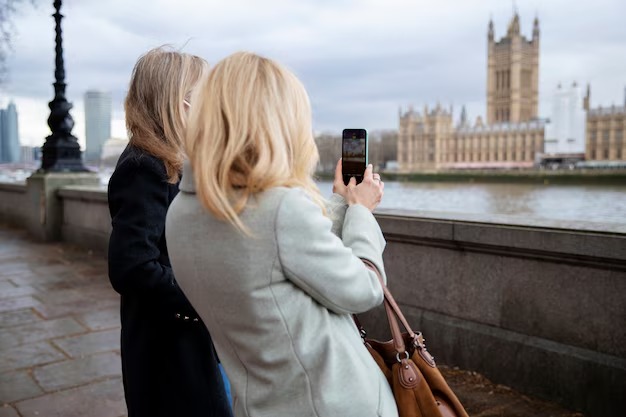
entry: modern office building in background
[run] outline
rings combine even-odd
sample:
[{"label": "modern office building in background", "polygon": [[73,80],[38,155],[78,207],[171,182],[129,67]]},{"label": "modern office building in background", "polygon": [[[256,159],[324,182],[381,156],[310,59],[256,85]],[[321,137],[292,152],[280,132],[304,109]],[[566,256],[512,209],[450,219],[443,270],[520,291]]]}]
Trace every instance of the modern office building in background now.
[{"label": "modern office building in background", "polygon": [[89,90],[85,94],[84,100],[85,104],[85,139],[86,147],[84,155],[84,160],[88,162],[98,162],[100,158],[103,145],[111,136],[112,101],[110,92],[93,90]]},{"label": "modern office building in background", "polygon": [[0,109],[0,162],[5,163],[13,163],[20,162],[21,153],[18,130],[18,115],[16,107],[14,103],[10,102],[6,109]]}]

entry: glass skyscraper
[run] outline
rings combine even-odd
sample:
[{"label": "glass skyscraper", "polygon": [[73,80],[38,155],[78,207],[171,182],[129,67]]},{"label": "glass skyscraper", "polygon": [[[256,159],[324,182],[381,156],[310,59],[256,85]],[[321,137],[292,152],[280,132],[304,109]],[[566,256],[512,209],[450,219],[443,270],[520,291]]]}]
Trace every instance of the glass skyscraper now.
[{"label": "glass skyscraper", "polygon": [[16,107],[14,103],[10,102],[6,109],[0,109],[0,162],[11,163],[20,162],[20,158],[21,152],[18,131],[18,116]]},{"label": "glass skyscraper", "polygon": [[84,156],[84,160],[88,162],[98,162],[100,159],[103,145],[111,136],[112,101],[110,92],[90,90],[85,93],[85,132],[86,148]]}]

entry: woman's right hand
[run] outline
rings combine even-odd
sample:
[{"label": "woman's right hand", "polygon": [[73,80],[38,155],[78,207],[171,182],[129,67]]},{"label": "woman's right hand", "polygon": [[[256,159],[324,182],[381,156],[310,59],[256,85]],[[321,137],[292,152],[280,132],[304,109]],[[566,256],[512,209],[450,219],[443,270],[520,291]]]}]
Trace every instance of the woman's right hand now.
[{"label": "woman's right hand", "polygon": [[343,196],[349,205],[356,204],[360,204],[366,207],[371,211],[375,209],[381,201],[384,193],[384,184],[378,174],[373,173],[373,167],[370,163],[366,168],[364,175],[363,181],[357,185],[356,180],[353,176],[347,186],[343,184],[342,165],[342,161],[339,159],[335,173],[335,178],[333,187],[333,191]]}]

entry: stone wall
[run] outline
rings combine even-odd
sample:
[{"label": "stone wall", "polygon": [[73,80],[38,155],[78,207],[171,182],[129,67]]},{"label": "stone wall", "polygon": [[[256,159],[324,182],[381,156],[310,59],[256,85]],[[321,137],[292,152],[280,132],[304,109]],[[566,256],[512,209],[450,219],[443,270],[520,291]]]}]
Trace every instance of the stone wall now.
[{"label": "stone wall", "polygon": [[[376,214],[388,243],[384,255],[390,287],[414,328],[423,331],[430,351],[441,363],[481,372],[497,382],[562,403],[592,416],[626,415],[626,228],[582,223],[526,222],[505,217],[453,216],[436,213],[421,213],[379,210]],[[111,227],[105,189],[73,185],[59,188],[56,192],[61,207],[60,228],[62,240],[100,251],[106,251]],[[0,218],[25,227],[30,218],[23,213],[38,211],[27,207],[26,186],[0,184]],[[388,339],[386,320],[380,308],[363,316],[363,323],[372,337]]]},{"label": "stone wall", "polygon": [[[442,363],[482,372],[495,381],[553,400],[595,416],[626,415],[626,322],[626,230],[612,231],[597,224],[593,230],[576,230],[544,225],[529,226],[493,223],[475,218],[470,220],[422,218],[408,212],[382,211],[377,216],[388,242],[385,259],[390,288],[413,326],[424,333],[430,352]],[[363,320],[374,338],[388,338],[386,319],[380,309],[368,314]]]},{"label": "stone wall", "polygon": [[25,211],[27,197],[26,193],[27,189],[25,184],[21,183],[0,183],[0,220],[14,224],[25,228],[28,220],[28,215]]},{"label": "stone wall", "polygon": [[111,231],[111,221],[108,206],[106,190],[85,186],[71,186],[60,189],[58,194],[63,201],[63,214],[61,232],[63,240],[87,246],[93,249],[106,253],[108,249],[108,242]]}]

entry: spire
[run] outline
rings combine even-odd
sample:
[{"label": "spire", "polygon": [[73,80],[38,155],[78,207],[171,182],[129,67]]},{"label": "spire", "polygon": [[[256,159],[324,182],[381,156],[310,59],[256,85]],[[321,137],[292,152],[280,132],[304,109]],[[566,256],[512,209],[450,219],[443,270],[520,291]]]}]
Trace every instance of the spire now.
[{"label": "spire", "polygon": [[511,37],[515,35],[519,35],[520,33],[520,22],[519,15],[516,10],[514,14],[514,15],[508,26],[508,37]]},{"label": "spire", "polygon": [[493,41],[494,39],[494,26],[492,18],[490,17],[489,23],[488,26],[488,39],[489,41]]},{"label": "spire", "polygon": [[587,111],[590,109],[590,86],[589,82],[587,85],[586,92],[585,96],[583,100],[583,109]]},{"label": "spire", "polygon": [[463,126],[467,124],[467,114],[465,105],[463,105],[462,108],[460,118],[460,124]]},{"label": "spire", "polygon": [[538,40],[540,32],[539,27],[539,20],[537,14],[534,19],[533,26],[533,40]]}]

